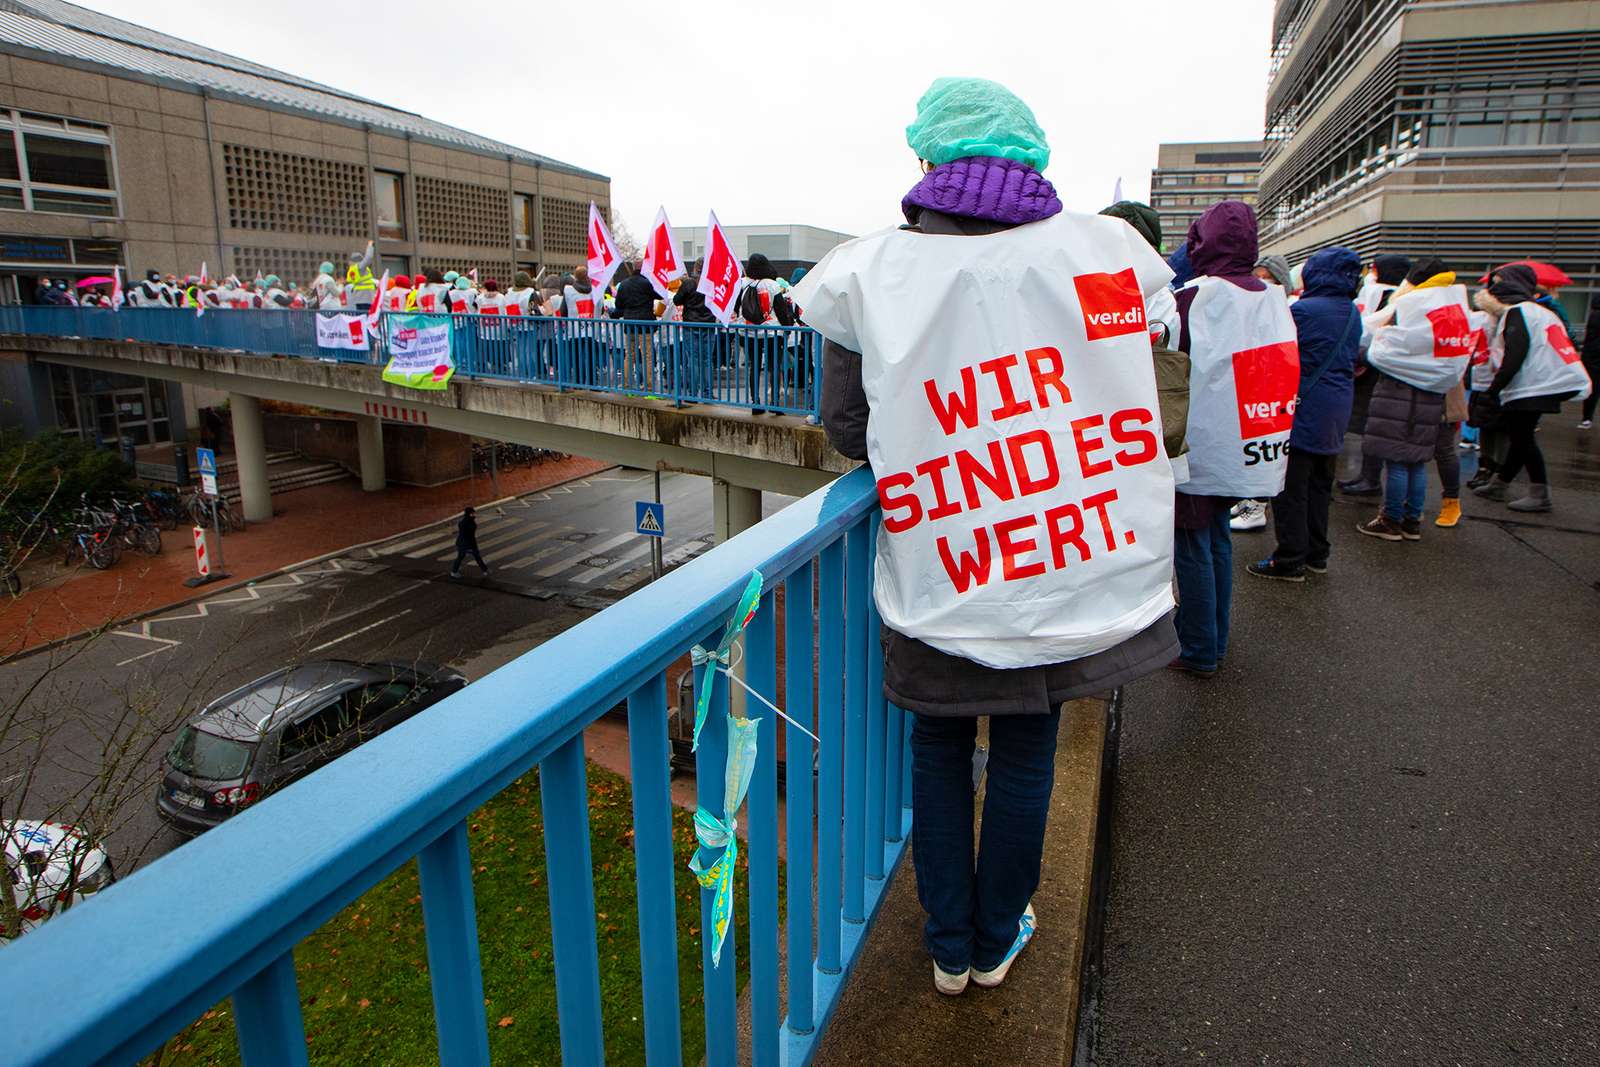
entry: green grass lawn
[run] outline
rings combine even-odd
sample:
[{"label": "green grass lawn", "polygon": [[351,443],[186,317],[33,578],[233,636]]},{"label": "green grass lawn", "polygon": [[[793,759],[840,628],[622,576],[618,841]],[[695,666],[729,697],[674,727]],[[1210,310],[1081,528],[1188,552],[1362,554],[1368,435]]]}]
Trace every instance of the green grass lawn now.
[{"label": "green grass lawn", "polygon": [[[438,1062],[416,863],[411,861],[347,908],[297,948],[295,958],[311,1063],[414,1066]],[[490,1052],[494,1063],[559,1064],[560,1048],[537,771],[522,778],[472,816],[470,834]],[[588,773],[604,1035],[608,1063],[644,1063],[643,1010],[635,894],[630,783],[591,764]],[[704,1054],[699,889],[686,865],[694,847],[691,813],[675,810],[676,902],[684,1063],[697,1063]],[[224,1001],[176,1039],[162,1065],[238,1064],[231,1003]],[[740,847],[735,906],[741,989],[747,979],[747,849]]]}]

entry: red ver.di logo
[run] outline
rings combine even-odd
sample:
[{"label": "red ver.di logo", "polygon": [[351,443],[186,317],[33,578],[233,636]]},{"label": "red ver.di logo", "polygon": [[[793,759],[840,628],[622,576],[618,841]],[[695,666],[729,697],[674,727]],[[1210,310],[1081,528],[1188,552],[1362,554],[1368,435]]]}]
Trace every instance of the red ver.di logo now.
[{"label": "red ver.di logo", "polygon": [[1232,360],[1238,405],[1241,439],[1248,440],[1290,430],[1293,422],[1294,403],[1299,384],[1299,356],[1296,342],[1287,341],[1233,353]]},{"label": "red ver.di logo", "polygon": [[1448,304],[1427,312],[1427,317],[1432,327],[1434,343],[1434,357],[1441,359],[1454,358],[1471,355],[1474,345],[1474,332],[1471,327],[1466,312],[1457,304]]},{"label": "red ver.di logo", "polygon": [[1090,341],[1142,332],[1145,328],[1144,302],[1134,270],[1130,267],[1115,273],[1099,272],[1076,276],[1073,281],[1083,312],[1087,337]]},{"label": "red ver.di logo", "polygon": [[1548,326],[1546,333],[1549,342],[1563,362],[1567,364],[1578,363],[1581,357],[1571,341],[1569,336],[1563,326],[1558,323],[1553,323]]}]

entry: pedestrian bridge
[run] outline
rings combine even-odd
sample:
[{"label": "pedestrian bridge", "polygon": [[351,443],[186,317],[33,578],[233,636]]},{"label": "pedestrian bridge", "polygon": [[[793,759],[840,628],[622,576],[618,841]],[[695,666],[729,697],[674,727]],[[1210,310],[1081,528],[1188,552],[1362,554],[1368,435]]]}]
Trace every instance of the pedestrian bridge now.
[{"label": "pedestrian bridge", "polygon": [[188,310],[12,306],[0,308],[0,349],[50,363],[181,382],[226,391],[230,402],[246,518],[265,519],[272,515],[258,400],[278,400],[355,414],[361,424],[362,480],[369,489],[383,486],[381,425],[384,418],[425,423],[440,429],[574,453],[640,468],[678,470],[718,480],[719,531],[742,530],[759,516],[761,490],[804,496],[854,464],[833,451],[810,415],[816,414],[820,338],[810,329],[461,315],[428,317],[449,322],[456,373],[444,390],[416,390],[383,381],[390,331],[416,316],[383,315],[367,346],[356,350],[321,346],[340,331],[317,328],[343,313],[219,309],[199,316]]},{"label": "pedestrian bridge", "polygon": [[[243,1062],[254,1066],[308,1063],[294,959],[296,945],[391,872],[417,859],[440,1061],[455,1066],[490,1062],[477,932],[497,919],[475,906],[468,824],[474,811],[531,769],[539,769],[562,1058],[566,1064],[600,1064],[605,1057],[583,729],[622,700],[627,701],[645,1041],[650,1064],[681,1063],[680,993],[701,989],[707,1063],[734,1064],[744,1052],[757,1064],[808,1063],[829,1025],[902,855],[910,827],[907,715],[885,703],[870,563],[878,514],[870,472],[858,469],[103,891],[0,952],[0,987],[30,994],[0,998],[10,1064],[34,1066],[132,1063],[230,996]],[[713,648],[757,570],[765,582],[743,638],[743,678],[765,700],[777,701],[779,627],[783,632],[786,725],[756,699],[745,701],[759,744],[741,828],[748,830],[748,888],[733,905],[749,915],[749,944],[727,941],[719,966],[710,960],[710,937],[701,935],[701,973],[679,974],[679,940],[713,929],[714,892],[701,891],[699,915],[678,914],[674,902],[666,669],[698,644]],[[697,757],[698,803],[725,821],[724,772],[730,727],[729,681],[716,673]],[[810,730],[820,739],[815,774],[789,772],[779,787],[775,748],[782,729],[790,768],[810,765]],[[816,840],[816,849],[787,848],[786,881],[778,883],[779,795],[788,842]],[[749,1037],[741,1038],[735,974],[746,967]]]}]

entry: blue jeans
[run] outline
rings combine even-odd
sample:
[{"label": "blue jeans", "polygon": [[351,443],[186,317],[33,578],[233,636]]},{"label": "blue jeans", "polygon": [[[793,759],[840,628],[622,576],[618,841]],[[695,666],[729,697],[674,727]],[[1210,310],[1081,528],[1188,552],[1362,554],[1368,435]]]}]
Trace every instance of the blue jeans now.
[{"label": "blue jeans", "polygon": [[988,971],[998,965],[1016,939],[1019,920],[1037,888],[1052,787],[1060,712],[989,717],[989,755],[981,837],[974,867],[974,820],[973,761],[977,718],[915,715],[912,736],[913,856],[920,903],[928,916],[923,939],[932,958],[945,971],[958,974],[970,966]]},{"label": "blue jeans", "polygon": [[1385,516],[1397,523],[1403,519],[1420,520],[1425,502],[1427,487],[1427,466],[1425,462],[1403,463],[1388,461],[1386,467],[1384,500],[1382,509]]},{"label": "blue jeans", "polygon": [[1227,652],[1230,624],[1232,580],[1232,551],[1229,510],[1219,506],[1208,524],[1200,529],[1177,528],[1175,540],[1175,567],[1179,600],[1176,623],[1181,645],[1180,659],[1185,663],[1203,670],[1215,669]]}]

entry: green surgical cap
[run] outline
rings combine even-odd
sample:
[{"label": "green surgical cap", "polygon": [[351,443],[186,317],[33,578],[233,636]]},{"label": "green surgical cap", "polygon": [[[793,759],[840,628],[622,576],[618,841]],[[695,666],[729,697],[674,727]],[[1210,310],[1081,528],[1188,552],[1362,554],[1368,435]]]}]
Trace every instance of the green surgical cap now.
[{"label": "green surgical cap", "polygon": [[333,265],[331,261],[324,261],[320,264],[319,271],[323,274],[332,274],[333,270]]},{"label": "green surgical cap", "polygon": [[937,165],[972,156],[994,156],[1020,161],[1042,172],[1049,163],[1049,145],[1030,108],[1000,84],[979,78],[942,78],[935,80],[918,102],[916,119],[906,130],[907,142],[920,158]]}]

